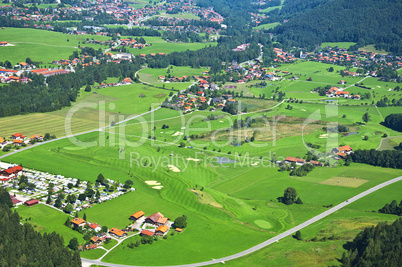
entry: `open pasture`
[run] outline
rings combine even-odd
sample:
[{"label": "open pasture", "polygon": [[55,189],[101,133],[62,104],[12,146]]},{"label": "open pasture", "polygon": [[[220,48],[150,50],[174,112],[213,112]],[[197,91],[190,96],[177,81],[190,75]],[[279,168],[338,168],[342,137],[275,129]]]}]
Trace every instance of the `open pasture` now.
[{"label": "open pasture", "polygon": [[[136,56],[142,54],[160,53],[164,53],[168,54],[174,52],[182,52],[188,50],[198,50],[210,45],[216,45],[216,42],[212,43],[177,43],[167,42],[160,37],[144,37],[147,43],[151,43],[151,46],[140,49],[129,48],[128,51]],[[138,36],[133,38],[139,38]]]},{"label": "open pasture", "polygon": [[321,44],[321,48],[324,48],[328,46],[333,48],[337,47],[347,49],[349,49],[349,47],[354,45],[357,43],[351,42],[325,42]]},{"label": "open pasture", "polygon": [[43,30],[24,28],[7,28],[0,31],[2,40],[6,41],[14,46],[9,46],[1,47],[0,61],[9,61],[13,64],[17,64],[24,61],[29,57],[33,61],[48,64],[55,60],[67,59],[73,52],[79,50],[78,45],[93,47],[97,49],[104,47],[93,44],[88,44],[82,45],[82,41],[86,41],[87,38],[101,40],[109,40],[110,37],[86,35],[69,35],[57,32]]},{"label": "open pasture", "polygon": [[[21,206],[23,205],[17,207],[16,210],[22,218],[23,223],[28,218],[27,222],[33,225],[33,227],[41,233],[50,233],[55,232],[63,236],[66,246],[71,238],[77,238],[79,243],[84,243],[83,235],[79,233],[64,225],[64,223],[69,216],[60,211],[47,206],[43,204],[39,204],[31,207]],[[69,218],[73,219],[72,217]]]},{"label": "open pasture", "polygon": [[333,177],[329,179],[322,182],[320,183],[322,184],[338,186],[349,187],[358,187],[367,182],[369,181],[367,180],[353,178],[337,177]]}]

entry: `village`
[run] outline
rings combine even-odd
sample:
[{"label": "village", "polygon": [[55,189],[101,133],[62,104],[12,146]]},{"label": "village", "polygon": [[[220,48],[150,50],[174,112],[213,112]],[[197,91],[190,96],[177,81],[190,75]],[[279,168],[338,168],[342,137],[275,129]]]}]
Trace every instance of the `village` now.
[{"label": "village", "polygon": [[[130,223],[125,228],[121,229],[114,227],[108,228],[92,222],[88,222],[85,218],[76,217],[70,221],[66,221],[65,225],[77,231],[78,231],[86,236],[87,241],[85,245],[79,245],[78,250],[90,250],[95,249],[109,243],[111,239],[115,239],[119,243],[126,239],[137,235],[141,236],[141,244],[150,244],[155,240],[159,238],[167,239],[167,235],[170,231],[171,236],[173,236],[175,232],[180,234],[187,225],[185,215],[181,216],[177,220],[173,221],[166,217],[160,212],[155,213],[149,216],[145,216],[145,212],[141,211],[138,211],[129,216]],[[179,228],[176,224],[178,224],[184,228]],[[140,243],[137,239],[137,245]]]}]

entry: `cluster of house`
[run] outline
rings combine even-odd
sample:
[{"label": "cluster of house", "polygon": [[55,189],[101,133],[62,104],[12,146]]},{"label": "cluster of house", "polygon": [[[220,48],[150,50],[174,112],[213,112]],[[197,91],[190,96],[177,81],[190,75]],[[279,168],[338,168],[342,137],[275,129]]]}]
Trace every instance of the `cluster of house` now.
[{"label": "cluster of house", "polygon": [[[91,244],[84,247],[79,245],[79,249],[82,250],[95,249],[105,241],[111,238],[116,238],[118,239],[126,237],[128,233],[134,230],[139,232],[140,236],[148,236],[152,237],[157,236],[162,236],[166,235],[173,226],[173,222],[168,218],[159,212],[153,214],[147,217],[143,211],[138,211],[131,215],[129,219],[134,222],[127,227],[123,229],[121,229],[114,227],[110,228],[107,232],[102,232],[102,228],[99,224],[95,223],[90,223],[81,218],[75,218],[71,220],[71,225],[75,230],[79,227],[90,229],[95,233],[91,239]],[[184,230],[180,228],[175,228],[175,232],[181,232]]]},{"label": "cluster of house", "polygon": [[286,52],[279,48],[274,48],[274,52],[275,52],[277,56],[276,57],[274,60],[276,62],[291,62],[296,61],[295,55],[292,53]]},{"label": "cluster of house", "polygon": [[321,162],[313,160],[311,160],[308,162],[304,159],[299,158],[295,157],[287,156],[284,161],[279,162],[282,163],[284,163],[283,162],[287,164],[295,163],[295,164],[300,166],[305,164],[307,163],[311,164],[315,166],[323,166],[325,165]]},{"label": "cluster of house", "polygon": [[149,47],[151,45],[147,43],[145,44],[137,42],[137,40],[130,38],[123,38],[125,39],[120,39],[120,45],[124,47],[125,46],[137,49],[141,49],[145,47]]},{"label": "cluster of house", "polygon": [[251,43],[248,43],[240,45],[233,49],[232,50],[236,52],[245,51],[248,46],[249,48],[250,44]]},{"label": "cluster of house", "polygon": [[[19,68],[18,70],[6,69],[0,69],[0,79],[1,83],[9,83],[14,82],[27,83],[32,81],[32,80],[24,76],[25,73],[34,73],[39,75],[40,74],[44,75],[46,77],[52,76],[54,75],[65,74],[69,73],[69,71],[62,69],[50,69],[46,68],[36,69],[35,65],[30,65],[26,63],[22,62],[15,66],[15,68]],[[68,65],[65,61],[61,61],[59,65]]]},{"label": "cluster of house", "polygon": [[217,28],[191,25],[192,19],[183,18],[169,17],[160,16],[151,20],[147,20],[144,24],[149,27],[155,30],[160,30],[172,32],[184,33],[188,32],[199,33],[203,33],[201,32],[207,33],[211,35],[219,34],[224,25],[221,23],[221,28]]},{"label": "cluster of house", "polygon": [[[331,89],[329,89],[326,93],[328,98],[329,97],[340,97],[347,98],[351,99],[360,100],[360,95],[354,95],[347,91],[344,91],[344,89],[340,87],[331,87]],[[341,79],[340,83],[342,84],[343,81]]]},{"label": "cluster of house", "polygon": [[18,146],[25,145],[35,142],[42,141],[44,140],[44,137],[36,134],[30,137],[25,136],[20,133],[16,133],[11,136],[9,140],[3,139],[5,138],[0,137],[0,147],[3,147],[10,144]]},{"label": "cluster of house", "polygon": [[250,12],[249,12],[251,16],[253,24],[253,26],[258,26],[261,22],[263,20],[267,18],[268,17],[264,14],[258,14]]},{"label": "cluster of house", "polygon": [[[312,53],[301,53],[300,57],[303,59],[308,59],[313,61],[329,63],[350,62],[353,67],[359,67],[370,66],[374,63],[376,64],[379,70],[385,66],[390,66],[395,70],[402,67],[402,57],[372,53],[363,51],[355,51],[351,52],[346,49],[337,47],[333,48],[328,46],[323,49],[319,51]],[[344,74],[350,76],[369,75],[377,78],[377,70],[372,70],[367,73],[358,73],[351,71],[344,72],[346,73]]]},{"label": "cluster of house", "polygon": [[[320,166],[320,167],[324,166],[324,163],[319,161],[314,160],[310,160],[308,163],[305,159],[303,159],[296,157],[287,156],[284,161],[278,161],[275,163],[280,164],[284,164],[282,163],[289,164],[294,163],[299,166],[306,164],[311,164],[315,166]],[[348,145],[334,148],[332,151],[333,155],[334,154],[333,158],[337,160],[341,159],[345,159],[349,154],[353,153],[353,149]]]}]

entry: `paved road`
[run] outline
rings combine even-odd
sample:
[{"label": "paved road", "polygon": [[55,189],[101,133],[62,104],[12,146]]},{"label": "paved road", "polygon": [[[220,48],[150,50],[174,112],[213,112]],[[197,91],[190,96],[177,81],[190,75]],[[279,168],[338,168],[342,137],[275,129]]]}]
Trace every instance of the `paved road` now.
[{"label": "paved road", "polygon": [[[399,181],[402,181],[402,176],[400,176],[371,188],[359,194],[316,216],[283,233],[280,234],[270,239],[251,248],[233,255],[218,259],[211,259],[213,260],[198,263],[181,265],[174,265],[174,267],[190,267],[203,266],[215,264],[220,263],[242,257],[254,252],[265,247],[274,243],[286,237],[291,235],[297,231],[302,229],[337,211],[359,199],[366,196],[375,191]],[[137,267],[135,266],[114,264],[110,263],[105,263],[98,260],[88,260],[82,258],[83,266],[87,266],[90,264],[106,266],[111,267]]]}]

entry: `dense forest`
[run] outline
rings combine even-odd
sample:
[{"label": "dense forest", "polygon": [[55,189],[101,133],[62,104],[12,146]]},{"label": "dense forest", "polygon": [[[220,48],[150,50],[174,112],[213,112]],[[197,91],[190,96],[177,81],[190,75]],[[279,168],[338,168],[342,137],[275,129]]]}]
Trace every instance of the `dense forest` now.
[{"label": "dense forest", "polygon": [[360,150],[360,149],[349,155],[347,160],[351,160],[357,163],[363,163],[375,166],[379,166],[389,168],[393,168],[402,169],[402,151],[395,151],[389,150],[379,151],[374,149],[368,150]]},{"label": "dense forest", "polygon": [[383,125],[396,131],[402,132],[402,113],[398,113],[400,114],[391,114],[386,117],[383,123]]},{"label": "dense forest", "polygon": [[299,0],[295,1],[285,1],[285,5],[280,12],[287,12],[295,14],[301,9],[303,11],[289,19],[289,21],[278,27],[273,30],[279,41],[286,47],[296,46],[305,47],[312,49],[323,42],[357,42],[359,46],[363,46],[367,44],[376,44],[376,48],[381,48],[398,54],[402,54],[402,11],[402,1],[396,0],[340,0],[328,1],[318,0],[302,1]]},{"label": "dense forest", "polygon": [[81,260],[78,251],[73,252],[65,247],[63,239],[60,235],[54,232],[49,234],[41,234],[33,229],[32,225],[28,224],[21,225],[19,216],[17,212],[11,212],[8,201],[3,197],[6,196],[10,199],[5,189],[0,186],[0,266],[55,266],[76,267],[81,266]]},{"label": "dense forest", "polygon": [[341,261],[344,267],[355,266],[402,266],[402,218],[399,218],[389,226],[387,223],[380,223],[375,227],[367,228],[356,236],[353,241],[345,245],[348,249],[348,254],[344,253]]}]

